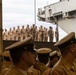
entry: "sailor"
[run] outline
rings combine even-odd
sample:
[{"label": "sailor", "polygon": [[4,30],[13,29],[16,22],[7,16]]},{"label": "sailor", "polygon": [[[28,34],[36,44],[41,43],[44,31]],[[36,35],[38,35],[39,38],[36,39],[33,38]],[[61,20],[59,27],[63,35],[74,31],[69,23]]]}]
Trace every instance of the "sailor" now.
[{"label": "sailor", "polygon": [[52,70],[51,74],[54,75],[76,75],[76,63],[74,63],[74,59],[76,58],[76,41],[75,34],[76,33],[72,32],[70,33],[58,42],[54,45],[57,46],[58,46],[59,50],[60,49],[62,57],[61,58],[55,65]]},{"label": "sailor", "polygon": [[8,40],[12,40],[12,34],[13,36],[12,32],[12,28],[10,28],[8,32]]},{"label": "sailor", "polygon": [[8,33],[7,29],[5,29],[3,37],[4,37],[4,40],[7,40],[8,38]]},{"label": "sailor", "polygon": [[26,37],[29,37],[31,35],[31,31],[29,25],[27,23],[27,26],[25,30],[26,30]]},{"label": "sailor", "polygon": [[59,40],[59,32],[57,27],[55,31],[55,37],[57,43]]},{"label": "sailor", "polygon": [[17,34],[16,37],[17,40],[21,40],[21,31],[20,26],[17,26],[16,33]]},{"label": "sailor", "polygon": [[4,51],[2,55],[4,58],[4,63],[2,67],[2,69],[6,68],[10,68],[9,67],[11,64],[11,60],[12,62],[9,51]]},{"label": "sailor", "polygon": [[38,41],[38,37],[39,29],[38,31],[37,26],[35,26],[35,31],[36,29],[35,36],[35,41]]},{"label": "sailor", "polygon": [[22,40],[24,40],[26,37],[26,31],[24,27],[24,26],[23,24],[21,31],[21,36],[22,34],[21,39]]},{"label": "sailor", "polygon": [[36,27],[34,23],[31,29],[31,33],[33,37],[34,42],[35,40],[35,39]]},{"label": "sailor", "polygon": [[51,71],[54,65],[55,65],[59,58],[58,56],[60,56],[58,52],[59,51],[53,51],[49,54],[50,58],[50,61],[47,66],[51,68],[48,68],[48,69],[44,71],[42,75],[50,75],[51,73]]},{"label": "sailor", "polygon": [[17,36],[15,35],[17,35],[16,30],[15,26],[14,28],[13,26],[12,35],[13,40],[17,40],[16,39]]},{"label": "sailor", "polygon": [[38,60],[40,61],[35,63],[36,65],[34,67],[39,70],[40,70],[41,74],[46,70],[49,68],[45,65],[49,62],[49,54],[52,50],[49,48],[41,48],[36,51],[38,55]]},{"label": "sailor", "polygon": [[39,30],[40,34],[40,41],[43,42],[44,32],[43,26],[41,25]]},{"label": "sailor", "polygon": [[48,42],[48,32],[47,28],[44,27],[44,42]]},{"label": "sailor", "polygon": [[10,66],[11,68],[12,62],[12,60],[10,56],[10,52],[8,51],[4,51],[2,54],[2,55],[4,59],[1,69],[1,75],[4,75],[8,70]]},{"label": "sailor", "polygon": [[59,59],[59,57],[57,51],[56,50],[54,51],[49,54],[50,58],[50,62],[49,67],[52,68],[53,68],[53,67],[57,62]]},{"label": "sailor", "polygon": [[[12,75],[10,74],[15,75],[28,75],[28,69],[35,64],[35,59],[34,50],[34,46],[33,42],[32,37],[28,37],[28,38],[22,41],[17,42],[6,48],[6,50],[9,50],[10,52],[11,57],[14,65],[10,68],[8,72],[6,72],[6,75]],[[31,73],[31,75],[32,75],[32,74]]]},{"label": "sailor", "polygon": [[54,36],[54,32],[52,27],[50,25],[48,33],[49,38],[49,42],[53,42]]}]

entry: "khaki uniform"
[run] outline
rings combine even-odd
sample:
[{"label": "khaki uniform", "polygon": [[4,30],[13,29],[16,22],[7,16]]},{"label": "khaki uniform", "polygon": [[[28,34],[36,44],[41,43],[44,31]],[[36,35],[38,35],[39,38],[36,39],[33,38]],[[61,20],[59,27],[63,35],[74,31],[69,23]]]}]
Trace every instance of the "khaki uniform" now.
[{"label": "khaki uniform", "polygon": [[35,40],[35,37],[36,31],[35,27],[32,27],[31,31],[32,37],[33,35],[33,40]]},{"label": "khaki uniform", "polygon": [[29,37],[31,35],[30,28],[27,27],[26,30],[26,37]]},{"label": "khaki uniform", "polygon": [[[2,64],[1,71],[1,75],[3,75],[7,72],[5,71],[8,71],[9,67],[11,67],[13,65],[11,61],[13,59],[11,59],[9,51],[4,51],[2,54],[2,55],[4,58],[4,60]],[[8,61],[7,59],[8,57]]]},{"label": "khaki uniform", "polygon": [[4,61],[3,64],[2,69],[1,67],[2,70],[6,68],[9,68],[11,66],[11,62]]},{"label": "khaki uniform", "polygon": [[9,69],[10,68],[6,68],[1,71],[1,75],[5,75],[6,73]]},{"label": "khaki uniform", "polygon": [[47,29],[44,29],[44,41],[47,42],[48,42],[48,33]]},{"label": "khaki uniform", "polygon": [[36,69],[35,69],[32,67],[28,69],[28,75],[41,75],[40,71]]},{"label": "khaki uniform", "polygon": [[26,38],[26,31],[23,27],[21,30],[22,40]]},{"label": "khaki uniform", "polygon": [[39,33],[38,29],[36,29],[35,40],[36,41],[38,41],[38,33]]},{"label": "khaki uniform", "polygon": [[42,28],[38,31],[40,31],[40,41],[43,41],[44,33],[44,29]]},{"label": "khaki uniform", "polygon": [[[31,36],[26,39],[22,41],[17,42],[11,45],[6,48],[5,49],[5,50],[9,50],[12,60],[14,65],[10,67],[6,73],[4,74],[7,75],[30,75],[28,74],[33,75],[37,75],[39,74],[35,74],[29,73],[28,69],[32,66],[35,65],[35,60],[36,62],[35,58],[35,54],[33,53],[35,53],[33,41],[32,36]],[[19,51],[19,52],[18,53],[18,51]],[[34,73],[34,72],[33,71],[33,73]]]},{"label": "khaki uniform", "polygon": [[12,30],[12,40],[16,40],[16,30]]},{"label": "khaki uniform", "polygon": [[6,40],[8,39],[8,33],[9,32],[5,31],[3,36],[5,41]]},{"label": "khaki uniform", "polygon": [[11,30],[9,31],[8,32],[8,40],[12,40],[12,30]]},{"label": "khaki uniform", "polygon": [[52,75],[76,75],[76,64],[74,60],[76,57],[76,43],[75,32],[72,32],[70,33],[59,41],[55,44],[54,45],[54,46],[58,46],[59,50],[60,49],[62,56],[60,59],[55,65],[52,70]]},{"label": "khaki uniform", "polygon": [[46,70],[49,68],[43,63],[39,62],[38,65],[37,63],[35,68],[41,72],[41,74]]},{"label": "khaki uniform", "polygon": [[26,70],[25,73],[25,74],[24,73],[24,72],[23,72],[14,66],[13,66],[10,68],[9,69],[5,74],[6,75],[23,75],[27,75]]},{"label": "khaki uniform", "polygon": [[39,29],[38,32],[38,41],[41,41],[41,36],[40,38],[41,33]]},{"label": "khaki uniform", "polygon": [[55,37],[57,43],[59,40],[59,31],[57,29],[55,32]]},{"label": "khaki uniform", "polygon": [[2,33],[3,40],[5,40],[5,36],[4,38],[5,32],[3,30]]},{"label": "khaki uniform", "polygon": [[53,42],[54,36],[54,31],[53,30],[49,30],[48,33],[49,38],[49,42]]},{"label": "khaki uniform", "polygon": [[67,63],[69,62],[64,61],[66,60],[60,59],[57,64],[56,64],[52,70],[52,75],[76,75],[76,63],[74,63],[74,66],[72,66],[69,64]]},{"label": "khaki uniform", "polygon": [[17,35],[16,36],[18,40],[21,40],[21,29],[16,29],[16,33]]},{"label": "khaki uniform", "polygon": [[37,70],[33,68],[30,68],[26,71],[21,70],[17,68],[14,66],[12,66],[12,67],[8,69],[8,71],[4,74],[7,75],[40,75],[40,71]]},{"label": "khaki uniform", "polygon": [[[42,73],[49,68],[45,65],[47,64],[49,60],[48,61],[49,55],[49,54],[52,50],[49,48],[41,48],[36,51],[38,53],[38,57],[39,61],[36,66],[38,66],[39,69],[37,69],[41,71],[41,73]],[[43,58],[42,56],[43,54]],[[45,60],[45,58],[46,58],[46,59]]]},{"label": "khaki uniform", "polygon": [[48,68],[48,69],[44,71],[42,75],[50,75],[51,73],[52,68]]}]

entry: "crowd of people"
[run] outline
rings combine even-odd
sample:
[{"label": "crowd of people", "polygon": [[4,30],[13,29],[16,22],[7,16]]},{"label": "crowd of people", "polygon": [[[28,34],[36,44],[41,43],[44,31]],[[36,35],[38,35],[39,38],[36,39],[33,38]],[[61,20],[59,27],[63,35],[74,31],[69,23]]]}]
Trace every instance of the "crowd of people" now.
[{"label": "crowd of people", "polygon": [[33,40],[36,41],[40,41],[49,42],[53,42],[54,41],[54,37],[55,35],[56,43],[59,39],[59,32],[57,27],[54,33],[54,31],[52,27],[50,26],[48,30],[47,28],[42,26],[42,24],[38,29],[37,27],[34,23],[32,26],[27,25],[25,28],[24,24],[21,29],[20,26],[17,26],[17,30],[15,27],[8,29],[10,30],[4,29],[3,32],[3,40],[23,40],[30,36],[31,34],[33,36]]},{"label": "crowd of people", "polygon": [[1,66],[0,69],[0,75],[76,75],[76,41],[75,34],[76,33],[72,32],[70,33],[59,41],[54,44],[54,46],[58,46],[59,50],[56,50],[52,51],[52,49],[48,48],[44,47],[46,48],[35,49],[35,47],[33,41],[33,37],[31,36],[27,38],[22,41],[17,42],[11,45],[4,49],[6,50],[1,54],[3,55],[0,55],[4,57],[4,61]]}]

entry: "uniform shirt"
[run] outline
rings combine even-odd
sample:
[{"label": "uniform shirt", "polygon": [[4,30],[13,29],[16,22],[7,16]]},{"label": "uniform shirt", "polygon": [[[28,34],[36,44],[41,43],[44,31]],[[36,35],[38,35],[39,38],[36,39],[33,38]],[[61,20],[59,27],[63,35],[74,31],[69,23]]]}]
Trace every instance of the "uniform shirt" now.
[{"label": "uniform shirt", "polygon": [[43,63],[39,62],[40,63],[36,64],[36,69],[38,69],[41,73],[41,74],[46,70],[49,68]]},{"label": "uniform shirt", "polygon": [[42,75],[39,73],[41,72],[33,68],[30,68],[26,71],[19,69],[14,66],[13,66],[10,68],[9,69],[5,74],[6,75]]},{"label": "uniform shirt", "polygon": [[66,60],[60,59],[57,64],[56,64],[52,70],[52,75],[76,75],[76,63],[74,63],[74,66],[72,66],[69,64],[67,63],[69,62],[64,61]]},{"label": "uniform shirt", "polygon": [[28,69],[27,74],[30,75],[41,75],[40,71],[32,67]]},{"label": "uniform shirt", "polygon": [[42,75],[50,75],[52,68],[49,68],[43,72]]},{"label": "uniform shirt", "polygon": [[13,66],[9,68],[9,70],[4,74],[7,75],[27,75],[26,71],[24,71],[15,67],[16,66]]},{"label": "uniform shirt", "polygon": [[4,68],[9,68],[12,64],[13,63],[5,61],[1,64],[3,64],[1,68],[1,70],[6,69]]}]

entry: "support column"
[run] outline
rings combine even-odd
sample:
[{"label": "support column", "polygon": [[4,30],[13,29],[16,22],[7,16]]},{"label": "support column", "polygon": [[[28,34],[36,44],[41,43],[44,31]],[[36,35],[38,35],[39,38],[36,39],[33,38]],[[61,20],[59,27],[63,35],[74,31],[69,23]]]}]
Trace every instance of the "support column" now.
[{"label": "support column", "polygon": [[0,53],[2,53],[3,49],[3,45],[2,32],[2,0],[0,0]]},{"label": "support column", "polygon": [[36,0],[34,0],[34,23],[36,26]]}]

